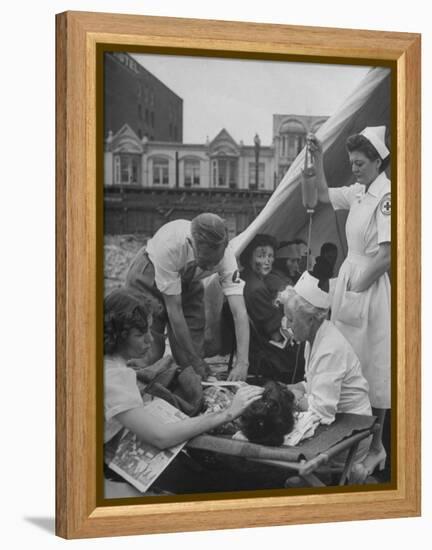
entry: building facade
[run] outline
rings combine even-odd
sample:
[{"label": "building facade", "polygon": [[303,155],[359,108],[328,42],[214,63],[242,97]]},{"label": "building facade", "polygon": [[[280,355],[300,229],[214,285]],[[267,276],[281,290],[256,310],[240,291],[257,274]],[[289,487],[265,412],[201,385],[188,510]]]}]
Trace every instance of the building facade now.
[{"label": "building facade", "polygon": [[328,116],[303,116],[292,114],[287,115],[279,114],[273,114],[273,136],[274,162],[277,182],[280,182],[296,157],[306,144],[306,135],[310,132],[315,133],[320,127],[327,120]]},{"label": "building facade", "polygon": [[[156,141],[149,141],[145,137],[141,139],[129,125],[125,124],[114,136],[111,131],[105,143],[105,185],[135,185],[146,188],[210,188],[222,190],[231,189],[263,190],[272,191],[275,187],[274,151],[272,146],[261,147],[249,146],[236,142],[224,128],[213,140],[204,144],[190,144]],[[257,165],[258,158],[258,185],[256,185]]]},{"label": "building facade", "polygon": [[104,151],[104,221],[106,233],[142,233],[151,235],[165,222],[179,218],[190,219],[202,211],[211,211],[225,218],[231,237],[243,231],[260,212],[294,160],[305,144],[307,133],[318,129],[327,117],[274,114],[272,144],[262,145],[257,135],[249,145],[235,141],[227,130],[223,128],[210,142],[193,144],[183,143],[183,100],[126,52],[107,52],[104,61],[104,133],[106,137]]},{"label": "building facade", "polygon": [[149,140],[183,142],[183,100],[126,52],[106,52],[104,62],[104,112],[105,136],[110,132],[116,134],[126,123],[132,129],[140,139],[145,138]]},{"label": "building facade", "polygon": [[[305,145],[307,132],[316,132],[328,117],[312,117],[289,115],[273,115],[273,144],[262,147],[259,142],[252,145],[246,145],[242,142],[237,143],[226,129],[222,129],[214,139],[203,144],[186,144],[181,142],[151,141],[145,136],[141,138],[127,123],[114,134],[110,131],[105,143],[105,185],[135,185],[146,188],[198,188],[254,190],[273,191]],[[255,183],[258,175],[258,185]]]},{"label": "building facade", "polygon": [[[143,233],[151,235],[166,222],[177,218],[189,219],[204,211],[214,212],[225,219],[231,237],[243,231],[264,207],[274,188],[273,173],[273,152],[271,147],[261,148],[258,152],[255,147],[236,143],[224,128],[211,142],[203,144],[191,144],[149,141],[145,138],[140,139],[130,126],[126,124],[114,135],[110,132],[105,143],[104,172],[105,233]],[[258,157],[258,188],[255,184],[257,153]]]}]

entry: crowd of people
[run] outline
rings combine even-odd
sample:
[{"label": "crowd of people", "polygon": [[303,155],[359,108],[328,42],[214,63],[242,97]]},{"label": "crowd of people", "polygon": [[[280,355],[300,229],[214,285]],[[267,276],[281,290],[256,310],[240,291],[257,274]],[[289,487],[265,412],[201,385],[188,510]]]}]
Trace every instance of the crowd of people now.
[{"label": "crowd of people", "polygon": [[[310,411],[324,424],[332,424],[337,413],[376,415],[381,429],[360,445],[354,458],[350,481],[363,484],[377,467],[383,467],[386,460],[382,429],[390,403],[390,183],[384,172],[389,162],[389,151],[385,144],[385,127],[370,127],[349,138],[346,146],[356,183],[347,187],[328,187],[324,168],[322,145],[314,134],[307,137],[315,158],[319,201],[349,211],[346,226],[348,253],[337,273],[338,247],[332,242],[323,243],[318,256],[313,258],[306,242],[300,239],[277,242],[273,235],[257,234],[237,258],[229,242],[226,226],[219,216],[209,213],[200,214],[191,221],[175,220],[159,229],[130,265],[123,288],[113,291],[104,300],[104,327],[105,443],[111,445],[125,427],[145,441],[164,449],[240,418],[255,441],[281,444],[281,425],[286,434],[292,427],[292,411]],[[159,423],[146,415],[145,402],[148,397],[140,389],[136,373],[154,364],[164,356],[167,335],[172,356],[179,369],[191,368],[204,381],[212,374],[204,356],[205,309],[203,279],[215,273],[219,276],[222,291],[231,314],[235,337],[235,363],[227,375],[228,381],[247,382],[253,375],[253,384],[243,384],[224,409],[188,418],[175,424]],[[273,407],[276,394],[279,406]]]}]

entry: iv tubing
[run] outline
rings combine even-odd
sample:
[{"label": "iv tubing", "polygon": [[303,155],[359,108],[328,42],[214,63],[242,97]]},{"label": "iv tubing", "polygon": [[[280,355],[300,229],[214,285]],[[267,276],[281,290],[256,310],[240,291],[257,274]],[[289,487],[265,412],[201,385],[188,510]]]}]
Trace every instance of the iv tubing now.
[{"label": "iv tubing", "polygon": [[312,223],[312,218],[314,211],[313,209],[308,209],[307,211],[309,214],[309,226],[308,230],[307,247],[307,257],[306,270],[309,271],[309,264],[311,243]]}]

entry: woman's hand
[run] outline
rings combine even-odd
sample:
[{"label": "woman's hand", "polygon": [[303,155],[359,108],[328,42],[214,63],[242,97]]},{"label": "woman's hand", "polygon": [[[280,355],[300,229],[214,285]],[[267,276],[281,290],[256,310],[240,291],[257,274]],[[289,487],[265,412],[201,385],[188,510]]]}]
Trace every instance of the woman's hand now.
[{"label": "woman's hand", "polygon": [[232,402],[230,406],[227,410],[228,420],[231,420],[236,418],[242,414],[250,404],[259,399],[260,399],[264,391],[264,388],[258,386],[248,385],[240,387],[234,397]]},{"label": "woman's hand", "polygon": [[295,407],[298,412],[304,412],[308,411],[309,407],[308,397],[305,395],[303,397],[298,400],[295,401]]},{"label": "woman's hand", "polygon": [[359,285],[358,282],[359,282],[359,278],[358,277],[354,277],[354,280],[350,279],[347,281],[346,286],[346,291],[355,293],[359,293],[363,291],[362,290]]},{"label": "woman's hand", "polygon": [[306,141],[311,151],[317,158],[322,157],[323,150],[321,141],[317,138],[315,134],[311,133],[308,133],[306,137]]},{"label": "woman's hand", "polygon": [[359,293],[361,292],[360,288],[355,286],[355,285],[348,284],[347,287],[347,291],[355,293]]},{"label": "woman's hand", "polygon": [[305,392],[296,388],[290,390],[293,394],[296,402],[297,401],[298,401],[304,397],[305,393]]},{"label": "woman's hand", "polygon": [[379,244],[378,252],[371,259],[366,269],[358,276],[354,282],[349,282],[346,289],[349,291],[360,293],[365,291],[390,269],[391,263],[391,247],[389,242]]},{"label": "woman's hand", "polygon": [[302,412],[308,410],[308,399],[306,393],[305,385],[301,382],[294,384],[288,384],[287,387],[294,395],[294,409],[298,412]]}]

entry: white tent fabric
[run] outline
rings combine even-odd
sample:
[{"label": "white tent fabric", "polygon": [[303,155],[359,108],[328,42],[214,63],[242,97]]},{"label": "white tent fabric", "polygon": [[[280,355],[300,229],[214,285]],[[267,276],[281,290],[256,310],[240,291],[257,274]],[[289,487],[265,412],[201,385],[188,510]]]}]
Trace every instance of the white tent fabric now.
[{"label": "white tent fabric", "polygon": [[[385,125],[390,132],[390,69],[377,67],[370,70],[358,87],[341,106],[319,129],[316,134],[323,144],[325,169],[329,185],[336,187],[353,183],[347,154],[345,150],[345,141],[348,136],[361,131],[367,126]],[[297,157],[264,208],[254,221],[240,234],[231,241],[237,256],[257,233],[268,233],[280,240],[289,240],[295,237],[306,237],[308,218],[302,204],[300,178],[304,162],[305,148]],[[316,256],[322,243],[331,239],[340,249],[339,260],[345,255],[344,220],[338,229],[338,221],[331,206],[319,205],[313,217],[312,252]]]}]

